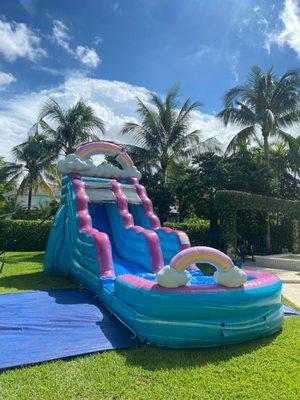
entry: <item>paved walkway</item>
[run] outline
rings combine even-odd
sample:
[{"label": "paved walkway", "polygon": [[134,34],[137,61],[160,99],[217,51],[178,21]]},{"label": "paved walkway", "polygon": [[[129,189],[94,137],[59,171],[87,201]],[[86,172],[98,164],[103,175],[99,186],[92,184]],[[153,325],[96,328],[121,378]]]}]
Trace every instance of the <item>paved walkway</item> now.
[{"label": "paved walkway", "polygon": [[257,264],[249,262],[245,262],[242,268],[260,270],[270,272],[278,276],[283,282],[283,294],[286,298],[299,307],[300,307],[300,271],[295,271],[273,268],[255,266]]}]

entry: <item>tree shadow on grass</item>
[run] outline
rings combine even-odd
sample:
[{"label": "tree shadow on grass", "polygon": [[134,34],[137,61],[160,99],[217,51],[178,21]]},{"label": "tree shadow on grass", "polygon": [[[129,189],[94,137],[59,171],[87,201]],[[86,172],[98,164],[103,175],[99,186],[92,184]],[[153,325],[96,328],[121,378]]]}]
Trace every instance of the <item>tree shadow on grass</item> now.
[{"label": "tree shadow on grass", "polygon": [[42,252],[37,254],[23,253],[11,255],[8,258],[6,255],[5,260],[5,264],[10,264],[25,263],[29,263],[33,262],[34,263],[38,263],[42,264],[44,259],[44,252]]},{"label": "tree shadow on grass", "polygon": [[139,366],[146,370],[152,371],[161,370],[172,370],[203,366],[207,364],[218,364],[218,363],[253,352],[263,347],[269,346],[272,342],[280,333],[280,331],[274,335],[239,344],[220,347],[189,349],[172,349],[146,345],[138,347],[132,350],[121,350],[117,351],[125,358],[127,365],[134,366]]},{"label": "tree shadow on grass", "polygon": [[[45,274],[42,270],[38,272],[36,272],[25,274],[15,275],[2,277],[2,279],[0,275],[0,291],[4,293],[5,292],[10,292],[18,290],[20,291],[41,290],[46,290],[62,288],[77,288],[78,286],[75,282],[65,277],[50,276]],[[5,290],[1,289],[5,288]]]}]

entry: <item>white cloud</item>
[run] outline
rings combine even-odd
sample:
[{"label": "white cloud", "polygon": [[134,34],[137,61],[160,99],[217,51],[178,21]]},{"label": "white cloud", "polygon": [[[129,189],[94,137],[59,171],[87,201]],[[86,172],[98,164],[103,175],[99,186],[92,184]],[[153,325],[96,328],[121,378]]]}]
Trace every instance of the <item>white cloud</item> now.
[{"label": "white cloud", "polygon": [[146,102],[148,94],[147,89],[130,85],[123,82],[103,80],[88,78],[79,74],[74,74],[66,78],[64,83],[56,87],[35,92],[30,92],[14,96],[9,99],[0,102],[0,153],[5,156],[11,158],[10,151],[13,146],[25,140],[30,127],[34,124],[41,108],[42,104],[51,98],[56,100],[65,108],[72,106],[81,98],[94,109],[96,114],[105,121],[107,133],[105,139],[124,142],[124,138],[119,136],[119,132],[125,121],[136,121],[135,116],[135,97],[137,96]]},{"label": "white cloud", "polygon": [[69,43],[71,39],[71,38],[68,33],[69,29],[67,27],[62,21],[58,20],[54,20],[53,23],[52,37],[55,42],[62,47],[69,53],[73,53],[72,49],[70,47]]},{"label": "white cloud", "polygon": [[16,79],[11,73],[8,73],[0,71],[0,91],[5,90],[6,87],[17,80]]},{"label": "white cloud", "polygon": [[238,69],[240,57],[240,52],[236,52],[228,58],[229,66],[230,64],[230,69],[234,77],[234,81],[237,83],[239,79],[238,73]]},{"label": "white cloud", "polygon": [[94,68],[101,62],[100,58],[97,53],[95,49],[86,46],[78,45],[74,51],[70,45],[71,37],[69,34],[69,29],[62,21],[58,20],[54,20],[53,25],[52,35],[52,39],[60,46],[65,49],[68,53],[78,60],[83,64],[89,67]]},{"label": "white cloud", "polygon": [[94,41],[93,39],[93,44],[95,44],[97,46],[104,41],[103,40],[100,36],[95,36]]},{"label": "white cloud", "polygon": [[62,68],[61,70],[58,69],[45,66],[44,66],[39,63],[40,64],[33,64],[30,68],[36,71],[41,71],[46,72],[51,75],[54,76],[65,76],[65,72]]},{"label": "white cloud", "polygon": [[19,0],[19,2],[30,15],[33,16],[36,14],[36,6],[35,4],[36,0]]},{"label": "white cloud", "polygon": [[40,39],[25,23],[7,22],[0,19],[0,54],[2,54],[6,60],[10,62],[14,61],[18,58],[27,58],[31,60],[31,61],[35,61],[41,57],[46,55],[46,52],[40,46]]},{"label": "white cloud", "polygon": [[189,54],[189,55],[185,57],[185,61],[189,62],[193,64],[198,64],[198,63],[203,61],[204,58],[209,55],[212,56],[213,54],[218,55],[218,52],[214,49],[209,46],[205,45],[201,45],[198,50],[193,53],[194,54]]},{"label": "white cloud", "polygon": [[84,64],[90,67],[95,68],[100,63],[100,59],[96,51],[85,46],[77,46],[76,50],[76,54],[79,60]]},{"label": "white cloud", "polygon": [[191,53],[184,57],[184,62],[190,65],[197,65],[203,63],[208,63],[216,65],[224,66],[225,61],[229,70],[233,76],[233,82],[238,82],[238,70],[240,55],[239,51],[232,52],[225,51],[219,48],[206,45],[201,45],[195,52]]},{"label": "white cloud", "polygon": [[[137,121],[136,108],[136,96],[146,103],[150,92],[145,88],[131,85],[124,82],[103,80],[91,78],[78,74],[73,74],[66,78],[64,83],[56,87],[35,92],[24,93],[10,98],[0,102],[0,152],[5,156],[11,158],[9,152],[13,146],[25,140],[29,129],[35,122],[42,104],[50,98],[57,100],[62,107],[67,108],[75,104],[80,98],[93,108],[96,114],[104,120],[106,128],[106,132],[105,139],[123,143],[129,143],[128,137],[120,136],[119,132],[126,121]],[[201,129],[201,135],[203,139],[216,136],[222,143],[227,144],[234,134],[238,131],[237,127],[230,126],[226,128],[223,125],[216,117],[198,111],[194,111],[191,116],[191,130],[197,129]]]},{"label": "white cloud", "polygon": [[204,140],[212,137],[216,137],[221,143],[225,148],[226,146],[232,138],[240,129],[239,127],[229,124],[226,128],[223,123],[223,122],[216,117],[212,115],[203,113],[199,111],[193,111],[191,114],[191,121],[190,123],[191,131],[198,129],[201,131],[200,135],[202,140]]},{"label": "white cloud", "polygon": [[300,57],[300,6],[297,0],[285,0],[284,8],[279,17],[283,25],[283,29],[279,29],[275,31],[267,33],[265,42],[264,46],[269,53],[272,44],[276,44],[280,47],[288,46],[296,52],[299,59]]}]

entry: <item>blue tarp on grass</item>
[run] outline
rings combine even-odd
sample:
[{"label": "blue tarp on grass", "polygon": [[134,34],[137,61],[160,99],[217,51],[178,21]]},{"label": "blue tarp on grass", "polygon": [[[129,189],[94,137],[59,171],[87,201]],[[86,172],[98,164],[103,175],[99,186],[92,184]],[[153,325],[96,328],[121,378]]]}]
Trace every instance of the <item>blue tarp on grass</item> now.
[{"label": "blue tarp on grass", "polygon": [[[139,341],[133,338],[133,333],[120,322],[89,292],[85,290],[75,290],[68,289],[64,290],[36,291],[0,295],[0,369],[8,368],[89,353],[116,348],[124,348],[139,345]],[[285,316],[300,315],[297,311],[285,305]]]},{"label": "blue tarp on grass", "polygon": [[6,294],[0,295],[0,369],[36,363],[44,361],[62,358],[116,348],[124,348],[134,346],[140,343],[137,339],[133,339],[134,334],[120,322],[90,293],[86,290],[73,290],[67,289],[62,290],[38,291]]},{"label": "blue tarp on grass", "polygon": [[296,316],[298,315],[299,317],[300,313],[300,312],[290,306],[289,306],[285,304],[284,307],[284,317]]}]

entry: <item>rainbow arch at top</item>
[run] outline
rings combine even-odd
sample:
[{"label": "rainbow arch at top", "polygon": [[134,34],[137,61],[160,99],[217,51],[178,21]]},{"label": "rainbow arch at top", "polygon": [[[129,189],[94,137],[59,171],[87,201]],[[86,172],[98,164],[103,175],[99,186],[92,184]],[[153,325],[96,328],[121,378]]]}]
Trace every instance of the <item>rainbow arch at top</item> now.
[{"label": "rainbow arch at top", "polygon": [[113,156],[119,163],[123,169],[130,168],[134,166],[133,162],[129,155],[119,146],[115,144],[107,142],[101,141],[92,142],[85,144],[81,146],[76,150],[75,154],[83,158],[87,158],[99,154]]}]

